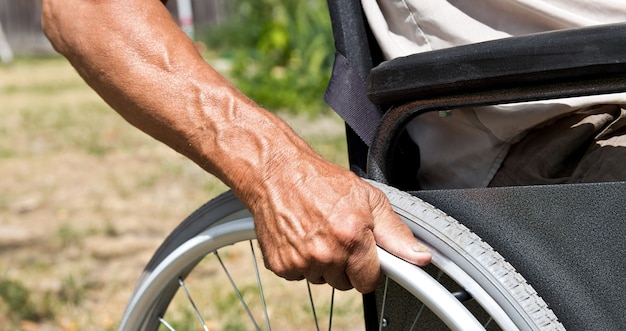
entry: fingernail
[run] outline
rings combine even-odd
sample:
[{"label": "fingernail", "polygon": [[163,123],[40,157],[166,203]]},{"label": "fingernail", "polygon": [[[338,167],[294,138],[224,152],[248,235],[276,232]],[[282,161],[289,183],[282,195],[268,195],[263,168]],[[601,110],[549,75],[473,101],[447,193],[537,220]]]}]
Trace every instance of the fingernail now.
[{"label": "fingernail", "polygon": [[429,248],[424,245],[420,243],[415,243],[417,244],[412,245],[412,247],[411,247],[414,252],[421,253],[425,253],[430,252]]}]

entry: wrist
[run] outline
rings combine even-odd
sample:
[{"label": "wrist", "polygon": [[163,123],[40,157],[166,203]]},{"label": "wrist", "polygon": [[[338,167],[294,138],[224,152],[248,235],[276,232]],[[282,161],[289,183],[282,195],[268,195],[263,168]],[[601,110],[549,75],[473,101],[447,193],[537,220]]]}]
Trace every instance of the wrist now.
[{"label": "wrist", "polygon": [[304,161],[308,159],[320,158],[287,124],[275,115],[263,109],[234,89],[233,95],[221,96],[230,100],[221,104],[228,104],[228,108],[219,110],[223,115],[219,116],[212,115],[200,123],[212,124],[197,128],[189,147],[198,152],[197,161],[201,166],[218,177],[230,187],[241,200],[248,201],[256,200],[268,194],[268,190],[279,184],[271,184],[280,177],[287,177],[298,172],[294,168],[311,161]]},{"label": "wrist", "polygon": [[243,162],[244,166],[236,167],[233,173],[233,181],[230,186],[245,204],[250,208],[257,204],[265,204],[270,197],[280,191],[292,188],[316,170],[316,165],[324,161],[309,146],[306,142],[298,136],[284,123],[278,123],[279,125],[277,129],[267,131],[256,138],[262,141],[252,153],[253,157],[247,154],[247,162]]}]

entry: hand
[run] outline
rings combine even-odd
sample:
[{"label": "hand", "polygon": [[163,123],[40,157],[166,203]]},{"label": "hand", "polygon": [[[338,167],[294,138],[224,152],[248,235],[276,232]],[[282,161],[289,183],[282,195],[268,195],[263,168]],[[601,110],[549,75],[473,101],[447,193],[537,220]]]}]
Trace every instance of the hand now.
[{"label": "hand", "polygon": [[315,284],[327,283],[340,290],[355,288],[362,293],[372,292],[380,282],[381,274],[376,248],[377,243],[391,253],[417,265],[427,265],[432,258],[427,249],[415,240],[410,230],[393,211],[385,195],[347,170],[331,164],[316,156],[306,160],[294,160],[276,168],[275,174],[264,182],[268,193],[248,202],[254,215],[258,238],[266,267],[285,279],[292,280],[306,279]]}]

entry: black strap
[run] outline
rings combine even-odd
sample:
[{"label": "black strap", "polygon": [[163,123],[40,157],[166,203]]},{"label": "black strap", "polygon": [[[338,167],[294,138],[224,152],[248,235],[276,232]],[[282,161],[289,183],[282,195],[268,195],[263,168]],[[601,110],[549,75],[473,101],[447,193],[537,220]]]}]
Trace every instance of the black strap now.
[{"label": "black strap", "polygon": [[368,99],[366,91],[365,82],[351,65],[347,58],[338,52],[336,52],[334,65],[332,75],[325,94],[324,99],[334,111],[338,113],[344,120],[365,143],[369,146],[372,141],[379,122],[381,118],[381,112],[378,106],[374,104]]},{"label": "black strap", "polygon": [[[367,97],[365,83],[367,76],[376,63],[380,62],[382,57],[380,51],[368,25],[361,4],[361,0],[328,0],[329,11],[331,19],[336,50],[335,61],[332,77],[324,99],[345,121],[349,128],[348,133],[364,143],[354,142],[348,149],[351,160],[356,158],[354,154],[366,154],[381,117],[380,108],[371,102]],[[362,159],[364,155],[356,155],[358,159]]]}]

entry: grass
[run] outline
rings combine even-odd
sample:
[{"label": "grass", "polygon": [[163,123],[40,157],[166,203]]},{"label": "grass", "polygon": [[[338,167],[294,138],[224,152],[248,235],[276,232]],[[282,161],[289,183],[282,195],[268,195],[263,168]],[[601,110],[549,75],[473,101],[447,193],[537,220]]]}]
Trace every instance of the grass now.
[{"label": "grass", "polygon": [[[0,181],[0,316],[0,330],[114,330],[141,270],[161,241],[180,221],[207,200],[226,190],[225,186],[191,162],[129,125],[107,106],[80,78],[63,58],[20,59],[8,66],[0,66],[0,170],[3,177]],[[323,155],[332,161],[345,166],[347,162],[342,123],[334,115],[304,116],[289,115],[284,118]]]},{"label": "grass", "polygon": [[[201,310],[209,329],[224,330],[248,330],[257,329],[266,330],[265,319],[262,309],[263,305],[257,285],[257,280],[247,241],[225,248],[226,252],[220,250],[219,254],[249,308],[251,318],[244,309],[237,294],[233,291],[226,276],[219,267],[217,259],[214,255],[207,256],[185,280],[185,285],[193,295],[194,302]],[[268,312],[272,329],[281,330],[289,330],[296,326],[302,330],[316,330],[306,282],[292,282],[280,281],[269,271],[262,269],[259,275],[262,282],[265,301],[269,307]],[[361,330],[363,326],[360,318],[362,311],[359,294],[354,291],[348,292],[336,291],[334,297],[332,324],[334,330]],[[198,321],[187,298],[179,291],[170,305],[164,318],[183,331],[198,328]],[[310,288],[315,305],[315,313],[318,318],[320,329],[328,329],[330,317],[331,297],[330,287],[313,285]],[[257,264],[262,265],[261,257],[257,255]],[[212,282],[206,280],[210,274]]]}]

